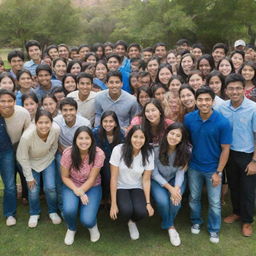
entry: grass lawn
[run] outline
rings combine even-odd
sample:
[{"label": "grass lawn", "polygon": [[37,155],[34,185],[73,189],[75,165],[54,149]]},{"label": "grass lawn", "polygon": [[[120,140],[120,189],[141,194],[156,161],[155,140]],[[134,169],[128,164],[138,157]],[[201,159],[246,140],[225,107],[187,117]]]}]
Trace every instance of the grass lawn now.
[{"label": "grass lawn", "polygon": [[[79,225],[74,244],[71,246],[65,246],[63,242],[66,229],[65,224],[55,225],[51,224],[47,216],[46,206],[43,201],[43,211],[37,228],[31,229],[27,228],[28,214],[28,206],[22,206],[19,201],[17,219],[17,225],[13,227],[6,227],[4,217],[0,215],[0,256],[7,256],[11,255],[24,256],[68,256],[73,255],[80,256],[139,256],[172,255],[176,256],[180,255],[201,256],[214,255],[220,256],[224,255],[231,256],[251,256],[256,255],[256,248],[255,235],[249,238],[243,237],[240,232],[240,224],[236,223],[231,225],[223,224],[219,244],[210,244],[205,224],[199,235],[193,235],[190,233],[189,212],[186,201],[176,221],[176,227],[180,234],[182,242],[180,247],[175,248],[170,244],[167,232],[160,229],[160,219],[157,213],[154,217],[145,219],[138,224],[140,235],[140,239],[136,241],[131,241],[129,237],[127,225],[121,222],[112,222],[105,210],[101,209],[98,218],[98,224],[101,235],[101,239],[96,243],[89,242],[89,232]],[[228,214],[230,210],[229,206],[223,207],[223,215]],[[2,205],[2,195],[0,198],[0,205]]]}]

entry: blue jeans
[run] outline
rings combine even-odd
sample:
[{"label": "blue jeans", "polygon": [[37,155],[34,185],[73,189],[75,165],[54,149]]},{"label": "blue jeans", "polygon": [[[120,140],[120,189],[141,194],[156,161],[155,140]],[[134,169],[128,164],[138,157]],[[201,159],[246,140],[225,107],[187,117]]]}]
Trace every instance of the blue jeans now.
[{"label": "blue jeans", "polygon": [[58,150],[55,156],[56,171],[55,176],[56,186],[58,202],[58,207],[62,214],[63,210],[62,195],[62,189],[63,183],[61,177],[61,170],[60,163],[62,155]]},{"label": "blue jeans", "polygon": [[73,231],[77,230],[76,229],[76,223],[78,212],[79,210],[80,216],[80,220],[83,226],[87,228],[91,228],[96,225],[97,221],[97,215],[100,204],[100,203],[102,196],[102,190],[101,185],[95,186],[90,189],[86,192],[87,197],[88,195],[89,202],[86,206],[81,203],[80,197],[76,196],[72,190],[65,185],[63,185],[62,197],[63,199],[63,212],[64,218],[67,223],[69,229]]},{"label": "blue jeans", "polygon": [[[181,204],[175,206],[170,199],[170,194],[168,190],[160,185],[159,183],[153,180],[151,182],[151,193],[156,203],[158,211],[162,219],[161,227],[164,229],[168,229],[173,226],[174,226],[174,221],[176,216],[178,212],[181,207]],[[184,181],[180,189],[181,189],[181,194],[183,194],[186,186],[186,182]],[[175,178],[174,178],[169,181],[170,185],[174,186],[175,184]]]},{"label": "blue jeans", "polygon": [[39,172],[39,173],[33,170],[32,171],[33,176],[36,182],[36,184],[33,188],[32,190],[28,189],[28,193],[30,210],[30,215],[39,215],[41,211],[40,206],[40,181],[41,173],[42,173],[43,184],[43,188],[45,195],[48,207],[48,214],[57,212],[57,197],[55,181],[55,160],[53,160],[49,166],[41,172]]},{"label": "blue jeans", "polygon": [[207,173],[202,172],[190,169],[189,168],[188,174],[190,194],[189,203],[191,211],[191,218],[192,224],[202,224],[203,222],[201,216],[201,198],[202,188],[205,181],[208,197],[209,206],[208,213],[208,232],[219,232],[221,225],[221,184],[215,187],[212,184],[212,179],[213,172]]},{"label": "blue jeans", "polygon": [[15,216],[16,212],[17,205],[16,196],[15,174],[15,158],[13,150],[12,149],[5,152],[1,152],[0,155],[0,174],[2,178],[2,180],[4,184],[4,188],[3,207],[3,212],[4,216],[8,217],[11,216]]}]

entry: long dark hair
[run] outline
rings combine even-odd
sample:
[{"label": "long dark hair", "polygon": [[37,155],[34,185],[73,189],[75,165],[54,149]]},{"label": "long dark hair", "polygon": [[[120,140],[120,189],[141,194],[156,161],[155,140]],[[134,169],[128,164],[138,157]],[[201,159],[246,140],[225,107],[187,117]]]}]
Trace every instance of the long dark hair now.
[{"label": "long dark hair", "polygon": [[121,157],[124,161],[126,165],[130,168],[132,164],[133,160],[133,147],[131,143],[131,138],[133,135],[137,130],[141,130],[143,133],[145,137],[145,142],[140,151],[142,156],[142,162],[144,167],[147,163],[149,156],[153,149],[152,148],[149,144],[149,141],[147,136],[145,132],[140,125],[134,125],[129,131],[125,139],[125,141],[123,145],[122,146],[122,153],[121,151],[122,156]]},{"label": "long dark hair", "polygon": [[161,142],[159,152],[159,159],[161,163],[165,166],[169,165],[169,153],[168,155],[169,145],[167,140],[167,136],[170,131],[176,129],[180,129],[182,134],[182,138],[180,143],[176,146],[176,153],[173,166],[176,167],[180,167],[184,168],[187,165],[190,158],[190,149],[189,145],[188,134],[183,124],[178,122],[175,122],[167,127],[167,128]]},{"label": "long dark hair", "polygon": [[72,162],[72,167],[79,171],[80,168],[82,163],[82,159],[80,153],[80,151],[76,143],[77,138],[80,133],[83,132],[87,132],[91,139],[91,145],[88,151],[89,160],[89,164],[94,163],[96,152],[96,145],[95,140],[93,136],[93,134],[90,128],[86,126],[80,126],[76,131],[74,135],[72,146],[71,158]]},{"label": "long dark hair", "polygon": [[148,104],[152,104],[159,110],[160,114],[160,121],[157,127],[157,134],[160,135],[164,129],[165,127],[165,120],[164,111],[159,100],[153,98],[148,102],[147,102],[143,108],[142,113],[142,125],[144,132],[145,130],[146,138],[147,136],[150,140],[151,141],[154,136],[153,135],[151,130],[152,128],[152,126],[149,120],[146,118],[145,111]]},{"label": "long dark hair", "polygon": [[116,127],[114,127],[113,132],[113,144],[112,142],[113,147],[121,143],[120,136],[120,127],[118,119],[116,113],[113,111],[106,111],[102,114],[101,118],[99,132],[99,136],[101,144],[104,140],[107,140],[107,137],[106,132],[102,125],[103,120],[107,117],[110,116],[112,117],[116,124]]}]

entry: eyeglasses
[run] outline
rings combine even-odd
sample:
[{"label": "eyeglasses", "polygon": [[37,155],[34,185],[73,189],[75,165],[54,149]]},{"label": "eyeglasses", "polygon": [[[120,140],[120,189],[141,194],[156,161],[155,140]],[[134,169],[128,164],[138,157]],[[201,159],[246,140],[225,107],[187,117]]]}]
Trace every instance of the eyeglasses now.
[{"label": "eyeglasses", "polygon": [[240,92],[244,90],[244,88],[242,87],[227,87],[227,91],[234,92],[235,91],[239,91]]}]

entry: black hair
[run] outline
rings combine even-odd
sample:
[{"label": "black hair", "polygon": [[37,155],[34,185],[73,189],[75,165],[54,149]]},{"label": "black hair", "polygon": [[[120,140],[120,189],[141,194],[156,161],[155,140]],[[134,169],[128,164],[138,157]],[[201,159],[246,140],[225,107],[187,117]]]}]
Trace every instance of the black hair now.
[{"label": "black hair", "polygon": [[39,72],[42,71],[46,71],[51,75],[52,75],[52,71],[51,67],[47,64],[39,64],[36,69],[36,76],[38,76]]},{"label": "black hair", "polygon": [[111,71],[107,73],[106,82],[108,82],[111,76],[112,77],[119,77],[119,78],[122,82],[122,73],[119,71]]},{"label": "black hair", "polygon": [[172,66],[170,64],[166,63],[164,64],[160,64],[160,66],[159,66],[156,78],[156,83],[161,83],[159,78],[159,74],[161,70],[161,69],[166,68],[170,71],[173,76]]},{"label": "black hair", "polygon": [[240,74],[242,73],[242,69],[246,66],[251,66],[249,67],[253,68],[254,72],[255,73],[253,78],[252,81],[253,85],[256,85],[256,63],[252,61],[247,61],[243,63],[240,68],[238,72]]},{"label": "black hair", "polygon": [[24,69],[22,70],[21,70],[18,72],[16,77],[17,81],[19,81],[22,75],[25,73],[29,75],[32,80],[32,75],[29,70],[25,69]]},{"label": "black hair", "polygon": [[82,48],[87,47],[85,48],[89,48],[89,52],[91,49],[90,45],[86,44],[83,44],[79,46],[78,49],[78,54],[80,52]]},{"label": "black hair", "polygon": [[69,53],[69,49],[68,45],[67,45],[63,43],[62,43],[57,46],[59,50],[59,47],[65,47],[68,51]]},{"label": "black hair", "polygon": [[151,98],[151,88],[146,86],[140,86],[137,90],[137,96],[136,94],[138,104],[142,107],[139,101],[139,97],[141,92],[144,92],[148,94],[149,98]]},{"label": "black hair", "polygon": [[232,73],[228,75],[225,80],[225,88],[227,88],[228,84],[234,82],[241,82],[244,88],[245,86],[245,80],[241,74],[233,73]]},{"label": "black hair", "polygon": [[0,99],[1,97],[1,96],[6,95],[8,95],[12,97],[14,101],[16,100],[16,96],[15,96],[14,92],[4,89],[0,89]]},{"label": "black hair", "polygon": [[[102,48],[103,55],[102,56],[103,58],[105,54],[104,45],[101,43],[95,43],[94,45],[93,43],[92,50],[92,51],[96,53],[96,52],[97,52],[98,48]],[[99,58],[99,56],[97,56],[97,54],[96,54],[97,58]]]},{"label": "black hair", "polygon": [[173,75],[169,81],[167,85],[169,89],[170,83],[174,80],[179,80],[181,84],[181,86],[184,82],[183,78],[179,75]]},{"label": "black hair", "polygon": [[128,47],[127,51],[129,52],[130,48],[133,47],[137,48],[139,51],[140,53],[141,51],[141,46],[137,43],[131,43]]},{"label": "black hair", "polygon": [[155,156],[158,157],[162,165],[167,166],[169,165],[169,146],[167,138],[168,134],[171,130],[178,129],[180,129],[182,134],[182,138],[180,144],[176,145],[175,154],[176,152],[175,157],[173,165],[175,167],[180,167],[185,168],[188,164],[190,157],[191,154],[190,149],[189,138],[188,133],[183,124],[179,122],[175,122],[167,127],[166,129],[159,148],[159,156]]},{"label": "black hair", "polygon": [[200,43],[196,43],[192,45],[192,49],[198,48],[199,49],[203,52],[204,50],[204,48],[202,44]]},{"label": "black hair", "polygon": [[116,58],[121,65],[122,62],[121,57],[117,54],[115,53],[113,53],[108,56],[107,57],[107,62],[108,62],[110,58]]},{"label": "black hair", "polygon": [[199,66],[201,61],[204,59],[206,59],[208,62],[211,68],[211,71],[215,69],[215,65],[214,60],[212,56],[213,55],[207,54],[203,54],[205,55],[200,56],[197,61],[197,68],[199,71]]},{"label": "black hair", "polygon": [[41,46],[39,42],[36,40],[30,40],[26,42],[25,45],[26,51],[28,52],[30,47],[35,46],[37,46],[41,51]]},{"label": "black hair", "polygon": [[166,48],[167,48],[167,45],[165,43],[161,42],[157,42],[153,47],[153,52],[155,53],[157,47],[162,46]]},{"label": "black hair", "polygon": [[55,87],[51,90],[51,94],[55,96],[56,93],[64,93],[65,95],[63,88],[60,86],[56,87]]},{"label": "black hair", "polygon": [[126,52],[128,47],[128,46],[126,42],[122,40],[118,40],[114,45],[114,49],[115,48],[119,45],[125,46],[124,47]]},{"label": "black hair", "polygon": [[48,56],[50,56],[49,53],[50,50],[52,49],[56,49],[58,52],[58,46],[56,45],[49,45],[46,49],[46,51],[45,51]]},{"label": "black hair", "polygon": [[146,52],[145,51],[153,53],[154,51],[152,47],[147,47],[143,49],[142,52]]},{"label": "black hair", "polygon": [[74,107],[75,107],[76,111],[78,109],[78,105],[76,101],[72,98],[71,97],[67,97],[63,99],[60,101],[59,107],[61,111],[62,109],[65,105],[70,105]]},{"label": "black hair", "polygon": [[50,112],[46,110],[38,108],[35,115],[35,123],[37,123],[41,116],[47,116],[51,121],[52,123],[53,121],[53,120],[52,116]]},{"label": "black hair", "polygon": [[178,74],[183,77],[183,78],[186,82],[187,80],[188,75],[187,74],[186,75],[182,66],[182,60],[187,57],[191,57],[193,63],[192,66],[191,71],[193,68],[194,63],[195,65],[195,60],[194,56],[190,53],[186,53],[184,54],[183,54],[181,58],[180,63],[178,70]]},{"label": "black hair", "polygon": [[225,60],[229,62],[231,66],[231,72],[229,73],[234,73],[235,71],[235,69],[233,63],[230,58],[226,57],[223,58],[219,61],[217,66],[217,70],[219,70],[219,67],[222,61]]},{"label": "black hair", "polygon": [[143,166],[145,166],[152,151],[152,147],[149,144],[149,140],[146,134],[144,129],[140,126],[139,125],[135,125],[130,129],[125,139],[125,141],[123,145],[122,146],[121,153],[121,157],[125,163],[127,167],[131,168],[134,157],[133,154],[133,147],[131,141],[131,139],[133,135],[137,130],[141,130],[143,133],[145,137],[145,142],[140,151],[142,156],[142,162]]},{"label": "black hair", "polygon": [[58,105],[58,101],[56,97],[52,94],[47,94],[43,96],[41,100],[42,105],[43,103],[46,98],[50,98],[56,102]]},{"label": "black hair", "polygon": [[77,138],[81,132],[85,132],[90,136],[91,140],[91,145],[89,148],[88,153],[89,159],[88,163],[91,164],[93,164],[95,159],[96,153],[96,145],[94,137],[92,132],[90,128],[86,126],[80,126],[75,132],[72,145],[71,156],[72,163],[71,166],[78,171],[79,171],[80,168],[82,163],[82,159],[81,156],[80,151],[76,143]]},{"label": "black hair", "polygon": [[155,98],[155,93],[159,88],[163,88],[165,91],[166,93],[168,91],[167,87],[165,87],[167,86],[161,83],[155,83],[155,84],[151,86],[151,96]]},{"label": "black hair", "polygon": [[96,60],[97,63],[98,59],[95,53],[94,52],[90,52],[88,53],[87,53],[83,59],[83,61],[87,62],[87,61],[90,56],[94,56]]},{"label": "black hair", "polygon": [[90,74],[83,72],[82,72],[78,74],[76,78],[77,85],[79,83],[81,78],[88,78],[91,82],[92,84],[93,82],[93,76]]},{"label": "black hair", "polygon": [[216,49],[221,48],[219,49],[224,49],[225,54],[226,56],[228,52],[228,48],[226,44],[222,43],[217,43],[213,46],[212,51],[213,53]]},{"label": "black hair", "polygon": [[61,61],[65,63],[67,67],[67,60],[61,57],[54,59],[53,62],[53,67],[55,67],[55,66],[59,60],[60,61]]},{"label": "black hair", "polygon": [[65,87],[65,81],[68,77],[72,77],[74,80],[76,85],[77,85],[76,78],[76,76],[75,75],[70,73],[67,73],[63,76],[62,81],[62,86],[65,96],[69,93],[71,93],[67,91]]},{"label": "black hair", "polygon": [[78,60],[73,60],[69,62],[67,68],[67,73],[71,73],[71,68],[72,70],[73,65],[78,64],[79,64],[79,65],[82,70],[82,65],[80,61]]},{"label": "black hair", "polygon": [[235,51],[231,52],[230,57],[231,59],[233,55],[236,54],[240,54],[242,57],[244,61],[245,55],[244,51],[238,50],[233,50]]},{"label": "black hair", "polygon": [[185,89],[187,89],[192,92],[192,93],[195,97],[195,92],[192,87],[187,84],[182,84],[179,90],[179,96],[180,98],[181,91]]},{"label": "black hair", "polygon": [[35,103],[39,104],[39,100],[37,96],[34,92],[30,92],[27,94],[23,94],[21,98],[22,102],[22,106],[24,106],[24,103],[26,99],[31,98]]},{"label": "black hair", "polygon": [[7,78],[11,79],[12,83],[13,83],[13,87],[12,92],[15,92],[16,87],[14,78],[13,77],[10,73],[6,72],[4,72],[0,74],[0,83],[5,77],[9,77]]},{"label": "black hair", "polygon": [[103,45],[105,50],[105,47],[109,46],[110,47],[113,49],[114,48],[114,44],[110,42],[105,42]]},{"label": "black hair", "polygon": [[189,47],[190,44],[188,40],[186,39],[179,39],[176,43],[177,46],[182,46],[180,45],[187,44]]},{"label": "black hair", "polygon": [[204,86],[200,88],[196,91],[195,95],[195,99],[197,99],[199,95],[204,94],[209,94],[211,97],[213,101],[215,97],[215,94],[211,88],[207,86]]},{"label": "black hair", "polygon": [[12,58],[17,57],[18,57],[24,61],[25,57],[23,52],[18,50],[14,50],[10,52],[9,51],[7,58],[9,63],[11,62]]}]

